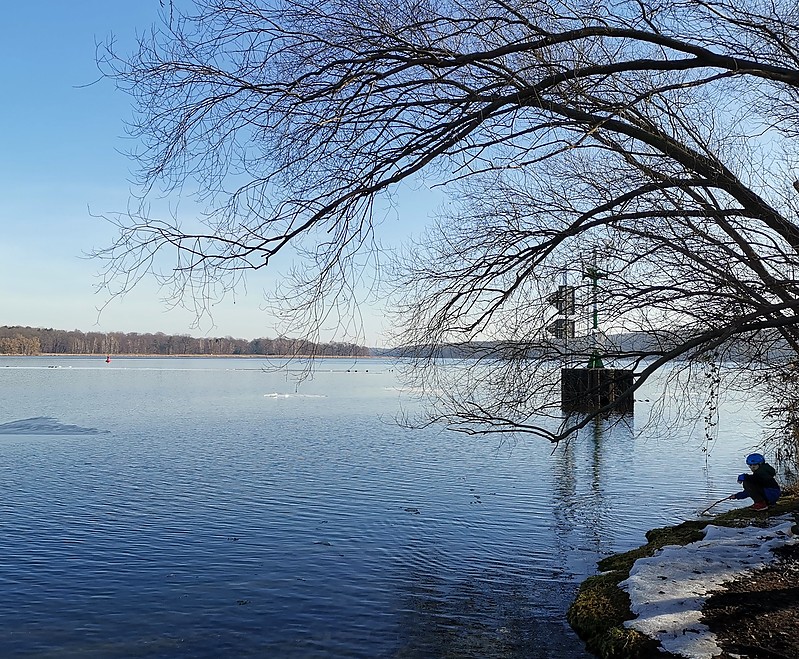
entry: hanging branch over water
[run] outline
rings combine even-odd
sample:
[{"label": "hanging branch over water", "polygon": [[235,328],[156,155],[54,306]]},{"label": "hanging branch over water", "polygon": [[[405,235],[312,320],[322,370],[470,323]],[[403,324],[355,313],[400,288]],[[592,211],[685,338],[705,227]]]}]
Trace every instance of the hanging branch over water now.
[{"label": "hanging branch over water", "polygon": [[[591,355],[589,342],[555,340],[546,330],[555,312],[547,303],[554,284],[566,277],[586,300],[584,274],[591,253],[604,273],[601,289],[606,358],[639,368],[638,387],[661,365],[700,359],[708,353],[737,358],[756,372],[795,359],[799,344],[797,264],[797,154],[793,143],[799,128],[799,12],[794,3],[685,0],[616,2],[459,2],[423,0],[288,2],[198,0],[191,15],[171,6],[163,24],[142,40],[133,56],[119,55],[109,43],[99,63],[136,102],[138,113],[130,131],[139,141],[142,204],[112,218],[119,226],[118,242],[95,254],[106,263],[104,285],[119,294],[153,271],[176,300],[198,305],[198,313],[288,252],[303,258],[272,298],[292,334],[300,327],[312,338],[325,325],[357,326],[357,302],[379,260],[380,217],[400,184],[439,185],[453,200],[424,236],[379,273],[390,289],[398,344],[423,347],[430,359],[417,361],[412,374],[433,399],[430,418],[468,432],[526,432],[557,440],[587,422],[560,418],[556,374],[566,352],[577,362]],[[483,341],[482,359],[472,359],[452,378],[435,365],[442,346]],[[203,211],[189,221],[153,215],[147,205],[156,194],[179,194]]]}]

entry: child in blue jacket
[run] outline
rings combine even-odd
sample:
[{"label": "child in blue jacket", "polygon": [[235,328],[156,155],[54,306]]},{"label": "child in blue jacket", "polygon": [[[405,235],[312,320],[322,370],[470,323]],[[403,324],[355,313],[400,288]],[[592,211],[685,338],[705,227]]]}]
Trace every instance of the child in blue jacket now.
[{"label": "child in blue jacket", "polygon": [[776,502],[781,494],[780,487],[776,480],[776,470],[766,462],[764,456],[758,453],[754,453],[747,456],[746,461],[752,472],[751,474],[740,474],[737,481],[742,484],[743,490],[732,495],[728,498],[738,500],[751,497],[754,502],[751,508],[755,510],[765,510]]}]

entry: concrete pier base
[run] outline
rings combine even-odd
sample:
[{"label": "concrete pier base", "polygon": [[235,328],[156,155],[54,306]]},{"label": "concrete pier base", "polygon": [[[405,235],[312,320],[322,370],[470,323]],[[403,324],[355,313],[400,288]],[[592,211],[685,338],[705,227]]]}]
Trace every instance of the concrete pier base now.
[{"label": "concrete pier base", "polygon": [[627,414],[633,413],[634,403],[632,392],[623,393],[632,387],[634,370],[599,368],[563,368],[561,372],[561,406],[564,411],[577,412],[593,412],[611,403],[614,405],[613,412]]}]

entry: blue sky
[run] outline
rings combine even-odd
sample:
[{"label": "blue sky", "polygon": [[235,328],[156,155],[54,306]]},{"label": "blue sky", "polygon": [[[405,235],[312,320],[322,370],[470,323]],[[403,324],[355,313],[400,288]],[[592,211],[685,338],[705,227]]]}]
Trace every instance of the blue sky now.
[{"label": "blue sky", "polygon": [[[96,65],[96,44],[114,35],[120,50],[128,52],[136,36],[158,21],[159,0],[129,2],[44,0],[30,3],[8,3],[4,6],[0,52],[3,94],[0,106],[0,220],[2,239],[0,246],[0,325],[25,325],[89,331],[162,332],[249,338],[276,335],[275,324],[263,310],[263,291],[272,275],[250,280],[246,291],[240,291],[235,305],[223,303],[214,309],[214,321],[193,329],[194,314],[180,309],[170,310],[162,303],[154,283],[143,284],[123,299],[115,299],[98,315],[106,298],[96,292],[100,263],[82,257],[87,251],[109,245],[116,235],[111,225],[93,215],[122,210],[127,206],[134,165],[123,153],[132,147],[123,123],[133,115],[130,100],[107,79],[102,79]],[[366,344],[380,345],[381,319],[366,311]]]}]

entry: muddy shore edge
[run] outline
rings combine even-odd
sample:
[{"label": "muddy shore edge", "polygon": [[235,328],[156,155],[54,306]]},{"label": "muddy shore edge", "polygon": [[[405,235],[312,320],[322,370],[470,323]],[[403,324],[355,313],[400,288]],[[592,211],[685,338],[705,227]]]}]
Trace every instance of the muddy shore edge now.
[{"label": "muddy shore edge", "polygon": [[[597,563],[599,572],[582,582],[577,596],[567,612],[567,621],[586,645],[586,649],[602,659],[644,659],[655,656],[667,658],[679,656],[664,651],[656,640],[624,626],[624,622],[636,618],[630,609],[630,597],[618,584],[627,579],[636,560],[654,555],[661,548],[668,545],[685,545],[703,539],[705,527],[711,525],[732,527],[751,526],[764,526],[769,518],[789,514],[799,515],[799,487],[794,486],[785,492],[778,503],[770,508],[767,514],[743,508],[702,519],[687,521],[677,525],[652,529],[645,534],[647,543],[635,549],[607,557]],[[758,578],[750,575],[749,580]],[[722,632],[720,640],[724,640]]]}]

